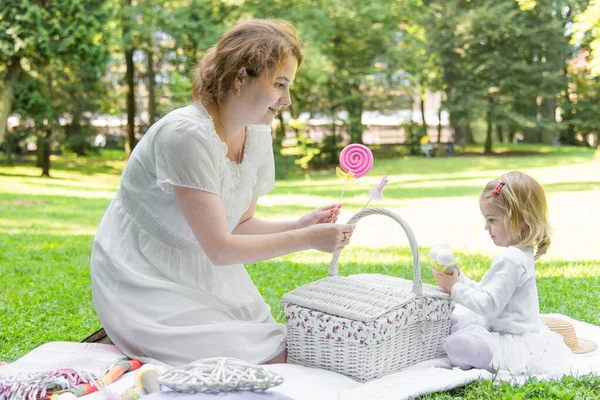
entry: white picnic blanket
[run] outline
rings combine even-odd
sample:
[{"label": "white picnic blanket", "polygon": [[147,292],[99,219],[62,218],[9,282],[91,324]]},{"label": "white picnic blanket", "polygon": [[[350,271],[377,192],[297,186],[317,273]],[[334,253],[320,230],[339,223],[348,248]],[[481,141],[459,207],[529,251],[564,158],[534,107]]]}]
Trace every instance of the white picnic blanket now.
[{"label": "white picnic blanket", "polygon": [[[407,399],[426,394],[448,390],[465,385],[479,379],[492,379],[492,374],[483,370],[475,370],[464,371],[450,366],[446,357],[422,363],[403,370],[363,384],[337,373],[290,364],[266,365],[268,369],[281,375],[286,379],[284,383],[264,393],[253,393],[238,392],[225,395],[192,395],[169,392],[154,393],[143,398],[146,400],[270,399],[274,400],[291,398],[299,400],[394,400]],[[0,367],[0,376],[8,376],[22,372],[46,371],[69,367],[75,369],[92,370],[101,370],[113,361],[124,356],[113,346],[100,344],[89,344],[62,342],[51,342],[37,348],[13,363]],[[600,374],[600,349],[590,353],[571,356],[569,375],[578,376],[593,373]],[[560,314],[546,314],[545,316],[558,317],[566,319],[573,323],[578,337],[593,340],[600,345],[600,327],[575,320]],[[108,386],[111,390],[119,394],[135,384],[136,371],[124,375],[116,382]],[[515,383],[522,383],[530,377],[500,373],[497,378]],[[98,392],[80,398],[82,400],[104,400],[104,393]],[[563,374],[555,373],[537,377],[541,379],[560,378]]]}]

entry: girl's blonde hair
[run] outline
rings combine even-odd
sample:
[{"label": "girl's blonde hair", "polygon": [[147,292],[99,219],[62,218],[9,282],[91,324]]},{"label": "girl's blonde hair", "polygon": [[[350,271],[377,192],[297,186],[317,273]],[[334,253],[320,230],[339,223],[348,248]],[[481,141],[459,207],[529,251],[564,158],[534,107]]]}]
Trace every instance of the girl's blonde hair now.
[{"label": "girl's blonde hair", "polygon": [[205,104],[219,105],[227,92],[231,89],[239,71],[244,68],[250,77],[259,77],[266,71],[277,71],[289,56],[294,56],[300,66],[303,59],[303,55],[296,29],[292,23],[280,20],[256,19],[239,22],[223,35],[216,45],[207,50],[193,74],[192,98]]},{"label": "girl's blonde hair", "polygon": [[545,193],[542,187],[535,179],[521,172],[514,171],[503,175],[497,179],[487,183],[480,197],[480,202],[485,201],[503,211],[505,216],[504,221],[505,228],[516,246],[532,246],[536,247],[535,259],[546,253],[550,243],[550,229],[548,219],[548,208]]}]

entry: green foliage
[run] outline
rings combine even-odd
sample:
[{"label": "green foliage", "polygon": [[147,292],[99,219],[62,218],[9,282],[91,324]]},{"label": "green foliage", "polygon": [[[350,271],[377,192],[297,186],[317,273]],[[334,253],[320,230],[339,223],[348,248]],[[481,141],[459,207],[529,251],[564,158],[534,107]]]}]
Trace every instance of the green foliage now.
[{"label": "green foliage", "polygon": [[400,126],[406,133],[406,141],[409,146],[411,155],[419,155],[420,151],[420,139],[424,136],[421,129],[421,125],[413,121],[410,121]]},{"label": "green foliage", "polygon": [[313,162],[314,158],[319,155],[321,151],[318,145],[306,132],[306,124],[298,120],[291,120],[288,124],[296,133],[297,144],[294,146],[293,151],[298,158],[295,160],[295,164],[299,166],[302,170],[306,171]]},{"label": "green foliage", "polygon": [[97,152],[98,148],[93,146],[93,141],[98,132],[89,122],[89,120],[84,120],[84,124],[70,124],[65,127],[65,133],[66,139],[63,143],[66,150],[81,156],[86,155],[92,152]]},{"label": "green foliage", "polygon": [[282,146],[278,143],[274,143],[273,146],[274,155],[275,173],[276,179],[284,179],[288,177],[296,172],[296,167],[294,162],[294,158],[290,156],[282,154]]},{"label": "green foliage", "polygon": [[[123,51],[133,50],[136,88],[153,89],[147,97],[138,97],[136,117],[142,117],[140,110],[149,109],[153,119],[190,102],[191,71],[205,51],[234,23],[247,17],[291,19],[298,26],[306,56],[292,91],[294,103],[290,110],[293,119],[303,115],[330,117],[344,125],[337,128],[330,124],[331,137],[317,146],[305,144],[301,164],[334,163],[341,144],[362,141],[362,111],[398,111],[428,100],[429,92],[443,91],[443,106],[450,114],[450,125],[457,132],[456,142],[463,145],[474,142],[478,123],[484,122],[484,132],[497,132],[502,140],[483,137],[490,144],[521,134],[527,142],[552,142],[559,132],[562,143],[583,144],[578,135],[598,134],[596,79],[599,0],[531,1],[500,0],[496,2],[451,0],[401,1],[320,0],[314,1],[248,0],[244,1],[188,0],[179,3],[165,0],[81,0],[49,2],[46,7],[32,0],[4,0],[0,5],[0,86],[5,97],[17,92],[14,106],[4,98],[0,102],[0,121],[8,117],[7,110],[37,121],[65,119],[70,127],[51,122],[52,133],[35,122],[40,138],[81,153],[87,151],[85,147],[92,133],[85,117],[101,111],[120,116],[125,110],[123,91]],[[586,66],[578,69],[565,66],[578,51]],[[557,105],[562,119],[560,125],[553,121]],[[154,121],[140,120],[139,132]],[[318,146],[321,153],[309,155],[314,149]],[[36,79],[35,84],[21,82]]]},{"label": "green foliage", "polygon": [[570,91],[569,96],[565,96],[561,107],[564,111],[563,116],[563,123],[561,131],[561,138],[563,143],[570,144],[580,144],[585,141],[587,135],[595,135],[597,146],[600,141],[600,76],[593,77],[582,75],[571,75],[571,87],[577,89]]},{"label": "green foliage", "polygon": [[447,400],[451,399],[480,400],[511,399],[515,400],[538,399],[567,399],[572,400],[587,399],[591,400],[596,399],[600,389],[600,377],[594,374],[576,377],[566,376],[559,380],[552,380],[540,381],[534,377],[530,379],[521,386],[515,386],[505,382],[487,381],[479,381],[457,389],[444,393],[438,393],[419,397],[419,399],[428,400]]},{"label": "green foliage", "polygon": [[[107,5],[107,0],[89,0],[59,1],[42,4],[38,2],[10,0],[2,3],[0,10],[0,41],[3,45],[0,50],[0,61],[11,64],[19,72],[5,78],[5,85],[13,85],[17,87],[15,99],[9,99],[3,106],[18,114],[25,125],[31,128],[37,138],[40,157],[38,164],[43,167],[43,173],[47,174],[49,170],[49,153],[66,134],[68,146],[79,152],[85,152],[83,137],[90,136],[89,127],[82,116],[86,112],[96,111],[99,96],[105,93],[101,78],[105,73],[109,55],[105,22],[113,16]],[[65,118],[71,119],[68,129],[59,120]]]},{"label": "green foliage", "polygon": [[511,138],[517,130],[524,136],[526,141],[551,143],[555,141],[560,126],[555,122],[556,98],[564,98],[567,92],[567,83],[565,65],[574,53],[568,41],[572,32],[568,27],[576,14],[586,7],[587,1],[569,1],[558,4],[547,1],[529,2],[518,2],[507,0],[493,2],[473,1],[467,2],[459,1],[443,2],[434,0],[425,3],[427,9],[416,13],[419,18],[415,32],[425,23],[426,39],[425,43],[410,41],[411,47],[401,51],[418,54],[419,46],[425,46],[429,51],[428,56],[434,60],[434,65],[441,67],[447,100],[445,104],[450,113],[451,123],[458,134],[457,141],[463,144],[472,140],[469,125],[484,116],[489,127],[487,140],[490,147],[490,135],[494,130],[507,132]]},{"label": "green foliage", "polygon": [[589,64],[586,69],[594,77],[600,76],[600,0],[591,0],[583,12],[575,16],[575,22],[573,25],[573,35],[571,40],[573,44],[580,44],[585,50],[589,50]]}]

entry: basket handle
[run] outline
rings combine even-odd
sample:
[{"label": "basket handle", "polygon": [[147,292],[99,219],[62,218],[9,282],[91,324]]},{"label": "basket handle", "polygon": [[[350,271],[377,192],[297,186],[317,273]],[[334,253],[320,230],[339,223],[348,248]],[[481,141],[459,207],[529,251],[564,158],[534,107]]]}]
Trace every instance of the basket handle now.
[{"label": "basket handle", "polygon": [[[353,224],[364,217],[371,215],[383,215],[393,219],[402,227],[406,234],[409,242],[413,257],[413,294],[422,295],[422,286],[421,267],[417,241],[411,228],[399,215],[389,210],[382,208],[366,208],[353,216],[348,220],[347,224]],[[328,276],[338,276],[338,266],[341,250],[337,250],[333,255],[332,261],[330,263]]]}]

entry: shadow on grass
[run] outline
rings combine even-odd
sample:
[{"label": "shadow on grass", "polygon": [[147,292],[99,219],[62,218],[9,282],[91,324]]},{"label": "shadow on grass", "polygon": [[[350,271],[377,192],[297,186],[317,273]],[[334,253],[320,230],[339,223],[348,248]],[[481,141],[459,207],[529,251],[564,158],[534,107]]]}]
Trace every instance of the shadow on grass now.
[{"label": "shadow on grass", "polygon": [[[123,152],[110,152],[105,155],[99,154],[82,157],[78,157],[73,155],[52,156],[50,167],[50,177],[53,178],[53,172],[77,172],[83,175],[89,176],[97,174],[103,174],[120,175],[126,162],[125,157]],[[15,159],[13,167],[29,167],[38,172],[41,177],[41,168],[36,166],[36,160],[34,156],[26,156]],[[32,174],[19,175],[7,173],[0,173],[3,176],[19,176],[36,177]],[[4,158],[0,157],[0,167],[11,168],[11,166],[7,166]]]},{"label": "shadow on grass", "polygon": [[[412,186],[420,182],[416,180],[411,183],[404,182],[388,183],[384,193],[385,199],[398,200],[407,199],[430,198],[464,197],[479,196],[483,186],[476,182],[469,185],[444,185],[443,180],[439,180],[440,185],[431,185],[435,180],[427,180],[425,186]],[[312,182],[305,185],[293,185],[277,184],[271,195],[305,195],[333,199],[338,199],[344,187],[343,183],[333,183],[329,182],[324,183]],[[600,189],[600,182],[587,181],[585,182],[569,182],[549,184],[544,185],[546,192],[570,192],[596,190]],[[363,205],[368,199],[368,192],[371,186],[363,184],[346,187],[344,194],[344,204],[354,197],[359,197],[364,200]],[[453,182],[457,182],[474,179],[466,177],[464,178],[449,179]]]},{"label": "shadow on grass", "polygon": [[[381,159],[376,159],[369,176],[386,174],[393,175],[399,175],[414,174],[423,175],[469,173],[479,173],[490,172],[489,180],[495,178],[495,173],[499,171],[521,170],[525,169],[551,167],[589,162],[595,159],[595,152],[591,149],[577,149],[577,151],[561,153],[537,154],[524,157],[499,157],[478,155],[469,157],[439,158],[400,157]],[[327,179],[330,175],[334,176],[335,165],[320,171],[310,172],[312,180]],[[290,179],[303,179],[300,177],[294,177]]]},{"label": "shadow on grass", "polygon": [[[483,146],[469,146],[465,149],[466,155],[454,157],[422,158],[414,156],[406,156],[404,151],[397,151],[407,147],[401,144],[399,145],[379,145],[371,146],[376,156],[376,161],[371,175],[393,174],[398,175],[412,174],[427,175],[446,173],[462,173],[549,167],[593,161],[596,153],[594,149],[572,146],[551,146],[531,144],[505,145],[497,145],[495,149],[496,153],[488,156],[478,153],[482,151]],[[125,153],[119,150],[104,150],[97,154],[81,157],[70,154],[52,157],[50,175],[53,171],[68,172],[76,171],[85,176],[100,174],[120,175],[126,162]],[[328,179],[334,174],[334,165],[309,172],[313,180]],[[14,165],[37,168],[35,156],[16,157]],[[292,181],[303,179],[303,172],[298,168],[298,174],[292,174],[288,179]],[[5,158],[0,156],[0,167],[5,167]],[[0,173],[3,176],[31,176],[29,175],[15,175]]]},{"label": "shadow on grass", "polygon": [[[493,146],[493,153],[486,156],[493,157],[526,157],[531,155],[578,156],[589,157],[591,152],[593,158],[594,149],[583,146],[558,146],[538,144],[519,143],[517,144],[501,144],[495,143]],[[368,145],[376,158],[391,158],[401,156],[408,156],[410,153],[410,145],[405,143],[394,144]],[[482,156],[484,152],[484,144],[470,144],[466,146],[455,145],[454,157],[461,157]],[[440,158],[448,157],[447,149],[445,143],[437,144],[436,158]]]},{"label": "shadow on grass", "polygon": [[19,178],[41,178],[48,179],[48,177],[42,177],[41,175],[41,171],[39,175],[27,174],[12,173],[0,172],[0,177]]}]

